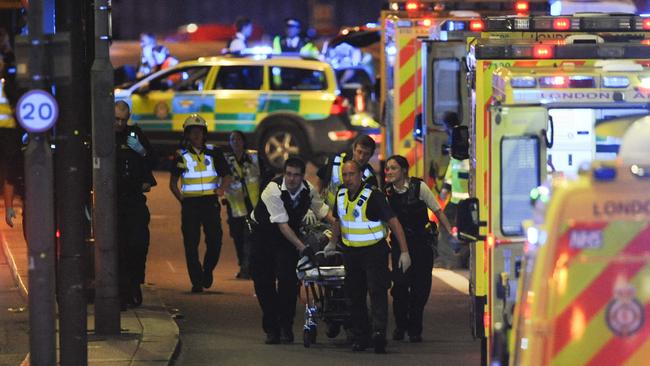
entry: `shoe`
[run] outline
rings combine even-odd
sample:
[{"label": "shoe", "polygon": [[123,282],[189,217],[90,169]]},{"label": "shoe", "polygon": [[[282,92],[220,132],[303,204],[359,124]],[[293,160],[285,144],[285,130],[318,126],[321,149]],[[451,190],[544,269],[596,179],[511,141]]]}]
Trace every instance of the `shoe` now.
[{"label": "shoe", "polygon": [[203,287],[207,289],[211,287],[213,283],[213,275],[212,271],[204,271],[203,276]]},{"label": "shoe", "polygon": [[401,328],[395,328],[392,334],[392,339],[398,341],[404,340],[405,336],[405,330]]},{"label": "shoe", "polygon": [[292,330],[290,329],[283,329],[281,330],[280,339],[281,343],[286,344],[293,343],[294,341],[294,335]]},{"label": "shoe", "polygon": [[132,304],[135,308],[141,305],[143,301],[141,286],[140,284],[136,284],[132,285],[132,293],[131,291],[132,297]]},{"label": "shoe", "polygon": [[202,286],[198,286],[194,285],[196,286],[192,286],[191,292],[194,293],[201,293],[203,292],[203,288]]},{"label": "shoe", "polygon": [[267,333],[266,335],[265,344],[270,344],[268,345],[275,344],[280,344],[281,342],[281,338],[277,333],[273,332],[274,333]]},{"label": "shoe", "polygon": [[409,342],[414,343],[421,343],[422,341],[422,336],[420,335],[410,335],[409,338]]},{"label": "shoe", "polygon": [[378,354],[382,354],[386,353],[386,343],[387,345],[385,334],[382,332],[377,331],[373,335],[372,341],[373,339],[374,352]]}]

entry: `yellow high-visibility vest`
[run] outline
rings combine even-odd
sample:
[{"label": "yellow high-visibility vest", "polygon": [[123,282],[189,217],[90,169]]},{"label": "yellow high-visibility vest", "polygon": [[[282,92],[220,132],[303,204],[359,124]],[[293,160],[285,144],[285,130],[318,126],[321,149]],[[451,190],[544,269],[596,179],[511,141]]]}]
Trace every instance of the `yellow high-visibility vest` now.
[{"label": "yellow high-visibility vest", "polygon": [[[326,203],[329,207],[333,208],[336,203],[336,196],[338,189],[342,186],[343,182],[342,174],[343,164],[345,162],[345,158],[347,154],[344,152],[334,157],[332,167],[331,178],[328,187],[327,195],[326,199]],[[362,183],[364,183],[373,175],[372,171],[368,168],[365,168],[362,174]]]},{"label": "yellow high-visibility vest", "polygon": [[367,218],[366,211],[369,197],[372,191],[370,188],[364,188],[355,200],[351,201],[348,196],[348,189],[344,187],[339,190],[337,201],[338,214],[341,224],[341,235],[344,245],[351,247],[364,247],[373,245],[387,237],[387,230],[385,224],[380,221],[372,221]]},{"label": "yellow high-visibility vest", "polygon": [[215,190],[218,186],[220,178],[216,170],[214,159],[209,155],[204,152],[214,149],[212,145],[207,145],[205,150],[199,154],[192,153],[186,149],[178,150],[181,156],[183,161],[181,168],[184,168],[185,170],[181,177],[181,190],[183,197],[193,197],[215,195]]},{"label": "yellow high-visibility vest", "polygon": [[234,154],[230,153],[226,153],[226,160],[230,166],[233,176],[233,180],[228,189],[225,195],[230,207],[233,217],[245,217],[249,212],[246,206],[246,195],[249,198],[252,205],[252,210],[256,206],[259,199],[260,189],[260,173],[258,156],[256,151],[249,150],[245,152],[250,157],[250,161],[246,161],[242,164],[238,163]]}]

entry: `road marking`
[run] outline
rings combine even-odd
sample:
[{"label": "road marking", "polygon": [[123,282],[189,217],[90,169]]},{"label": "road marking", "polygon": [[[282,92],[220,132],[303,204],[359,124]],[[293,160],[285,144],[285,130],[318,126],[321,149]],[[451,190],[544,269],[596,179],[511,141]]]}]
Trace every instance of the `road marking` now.
[{"label": "road marking", "polygon": [[174,267],[170,261],[166,261],[167,264],[170,269],[173,273],[176,273],[176,271]]},{"label": "road marking", "polygon": [[456,290],[464,294],[468,294],[469,282],[467,278],[461,274],[455,272],[450,270],[438,268],[433,268],[432,275],[445,283]]}]

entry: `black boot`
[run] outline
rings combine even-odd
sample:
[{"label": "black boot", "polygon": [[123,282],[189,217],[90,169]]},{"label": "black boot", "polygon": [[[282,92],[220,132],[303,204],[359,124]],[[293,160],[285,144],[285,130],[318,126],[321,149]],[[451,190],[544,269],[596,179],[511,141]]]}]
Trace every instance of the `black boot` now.
[{"label": "black boot", "polygon": [[376,331],[373,335],[372,339],[375,353],[380,354],[386,353],[386,337],[384,333],[380,331]]}]

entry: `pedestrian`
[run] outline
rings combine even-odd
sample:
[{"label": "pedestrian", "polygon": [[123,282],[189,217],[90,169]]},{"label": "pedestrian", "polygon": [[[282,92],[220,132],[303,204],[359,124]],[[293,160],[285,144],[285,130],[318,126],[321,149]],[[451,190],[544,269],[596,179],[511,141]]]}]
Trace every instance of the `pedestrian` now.
[{"label": "pedestrian", "polygon": [[[458,204],[461,200],[469,198],[469,159],[459,160],[451,157],[446,171],[444,183],[439,196],[445,201],[451,196],[444,209],[444,213],[448,218],[452,226],[456,226],[456,217]],[[443,117],[443,121],[445,124],[448,135],[449,146],[451,146],[451,135],[454,127],[461,125],[458,116],[455,112],[446,112]],[[459,254],[461,250],[460,242],[452,237],[446,235],[445,239],[455,254]]]},{"label": "pedestrian", "polygon": [[141,48],[140,59],[136,74],[136,77],[139,79],[144,77],[154,72],[157,65],[154,55],[153,51],[157,44],[156,38],[153,34],[149,33],[141,33],[140,36],[140,46]]},{"label": "pedestrian", "polygon": [[252,35],[253,27],[252,21],[246,17],[238,17],[234,24],[236,31],[236,33],[234,37],[228,41],[227,45],[224,49],[222,53],[240,54],[242,51],[248,47],[248,38]]},{"label": "pedestrian", "polygon": [[[406,272],[396,271],[401,253],[396,245],[392,245],[393,285],[391,292],[393,299],[393,312],[396,323],[396,327],[393,333],[393,340],[403,340],[407,331],[411,343],[422,342],[423,312],[429,297],[432,280],[432,272],[437,234],[435,223],[429,222],[428,210],[432,210],[448,233],[452,233],[452,228],[431,190],[421,179],[408,176],[409,165],[406,158],[398,154],[387,159],[385,172],[387,185],[384,190],[390,206],[395,213],[404,230],[412,265]],[[396,237],[391,235],[391,244],[396,244]]]},{"label": "pedestrian", "polygon": [[156,45],[152,50],[155,65],[151,72],[155,72],[168,69],[178,64],[178,60],[175,57],[171,56],[169,49],[163,45]]},{"label": "pedestrian", "polygon": [[259,202],[252,216],[254,222],[251,261],[251,273],[253,278],[255,291],[262,311],[262,323],[266,336],[265,344],[291,343],[294,339],[292,328],[295,315],[298,290],[298,280],[296,274],[296,267],[299,257],[306,256],[313,259],[314,250],[304,244],[297,234],[307,212],[310,208],[319,219],[326,218],[331,224],[335,224],[334,219],[313,185],[304,179],[306,165],[301,159],[292,157],[286,160],[282,176],[272,180],[263,191]]},{"label": "pedestrian", "polygon": [[224,155],[229,165],[233,179],[225,194],[230,234],[234,243],[240,269],[235,278],[240,279],[250,279],[249,267],[250,245],[249,237],[251,229],[249,216],[253,211],[259,200],[261,175],[260,161],[256,150],[245,150],[246,142],[245,136],[240,130],[234,130],[229,137],[229,143],[231,150]]},{"label": "pedestrian", "polygon": [[[170,189],[176,198],[181,204],[182,230],[187,267],[192,286],[191,293],[198,293],[203,292],[203,288],[210,288],[213,283],[213,271],[219,259],[222,241],[222,231],[220,217],[220,205],[217,196],[223,196],[231,181],[230,170],[223,153],[220,149],[206,143],[208,134],[206,121],[199,114],[193,114],[186,118],[183,125],[184,137],[181,149],[176,152],[175,165],[171,170]],[[202,265],[199,259],[198,250],[201,226],[204,230],[206,249]],[[179,190],[179,180],[181,185]]]},{"label": "pedestrian", "polygon": [[[338,190],[336,210],[333,215],[339,219],[339,225],[334,225],[332,229],[334,239],[341,235],[344,262],[346,273],[344,285],[346,296],[350,298],[353,339],[352,351],[364,351],[372,340],[375,353],[385,353],[388,312],[387,290],[390,286],[390,274],[388,266],[389,247],[386,239],[388,234],[387,226],[396,238],[401,253],[397,265],[403,272],[407,271],[411,263],[409,252],[402,227],[382,192],[371,186],[362,184],[361,167],[355,160],[349,160],[343,164],[342,174],[345,185]],[[326,255],[330,255],[338,245],[333,239],[325,248]],[[368,315],[366,301],[367,293],[370,297],[372,317],[372,330]]]},{"label": "pedestrian", "polygon": [[117,180],[117,218],[120,278],[120,297],[123,311],[129,305],[140,306],[143,300],[141,286],[144,282],[145,276],[145,268],[150,239],[149,225],[150,215],[146,202],[145,193],[150,191],[152,187],[156,185],[156,181],[152,173],[152,168],[155,157],[150,143],[140,128],[135,125],[127,125],[130,115],[129,105],[123,101],[116,101],[115,106],[115,120],[113,125],[115,133]]},{"label": "pedestrian", "polygon": [[356,161],[362,168],[362,183],[370,185],[379,189],[378,181],[373,168],[368,162],[373,155],[376,147],[375,141],[370,137],[366,135],[359,135],[352,144],[352,153],[344,152],[330,158],[327,163],[318,170],[317,175],[320,181],[321,194],[326,198],[326,202],[333,210],[336,204],[336,194],[339,188],[343,185],[342,172],[343,163],[352,160]]},{"label": "pedestrian", "polygon": [[273,53],[298,53],[302,55],[317,57],[320,54],[318,49],[308,38],[301,36],[302,26],[300,20],[293,18],[287,18],[285,21],[285,36],[276,36],[273,41]]}]

